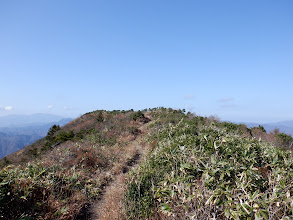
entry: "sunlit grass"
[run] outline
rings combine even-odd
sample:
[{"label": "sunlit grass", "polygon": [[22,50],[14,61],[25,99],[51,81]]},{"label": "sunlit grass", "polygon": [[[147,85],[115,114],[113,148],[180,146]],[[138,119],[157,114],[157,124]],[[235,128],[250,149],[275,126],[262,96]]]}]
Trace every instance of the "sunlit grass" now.
[{"label": "sunlit grass", "polygon": [[[243,135],[243,127],[236,125],[195,117],[191,119],[177,112],[166,112],[157,116],[152,126],[158,128],[150,137],[150,142],[156,140],[156,144],[147,161],[135,172],[131,175],[126,196],[128,214],[131,219],[152,217],[160,219],[168,218],[177,219],[273,219],[292,218],[293,201],[291,196],[293,192],[293,163],[291,151],[280,149],[271,144]],[[171,119],[172,123],[166,123]]]}]

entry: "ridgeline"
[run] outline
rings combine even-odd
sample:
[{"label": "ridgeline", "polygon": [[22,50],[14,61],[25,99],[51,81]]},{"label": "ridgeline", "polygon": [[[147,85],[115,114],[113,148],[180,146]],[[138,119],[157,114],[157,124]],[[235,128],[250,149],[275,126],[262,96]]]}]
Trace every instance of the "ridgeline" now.
[{"label": "ridgeline", "polygon": [[88,113],[74,120],[62,127],[56,125],[51,127],[46,137],[27,147],[0,160],[0,219],[213,219],[293,219],[293,162],[291,148],[293,141],[292,137],[282,133],[267,133],[262,126],[248,128],[244,125],[222,122],[212,117],[200,117],[184,110],[176,110],[168,108],[156,108],[139,111],[106,111],[100,110]]}]

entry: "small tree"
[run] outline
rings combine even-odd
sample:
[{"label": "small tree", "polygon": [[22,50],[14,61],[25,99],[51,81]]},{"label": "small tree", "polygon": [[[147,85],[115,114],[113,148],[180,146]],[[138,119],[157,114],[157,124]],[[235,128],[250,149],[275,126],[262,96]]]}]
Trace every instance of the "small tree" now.
[{"label": "small tree", "polygon": [[266,133],[266,131],[264,127],[260,125],[259,124],[258,129],[262,130],[261,131]]},{"label": "small tree", "polygon": [[103,122],[104,120],[104,119],[102,111],[99,111],[97,118],[98,123],[99,122]]},{"label": "small tree", "polygon": [[58,131],[60,130],[60,126],[59,125],[55,125],[55,123],[49,130],[47,134],[47,135],[46,139],[50,142],[54,141],[54,134]]}]

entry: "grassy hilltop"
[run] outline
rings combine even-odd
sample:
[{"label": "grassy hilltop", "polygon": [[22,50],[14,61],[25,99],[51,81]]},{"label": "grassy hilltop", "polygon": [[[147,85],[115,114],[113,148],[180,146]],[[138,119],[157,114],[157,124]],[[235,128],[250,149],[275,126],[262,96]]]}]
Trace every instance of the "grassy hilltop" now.
[{"label": "grassy hilltop", "polygon": [[201,117],[179,110],[157,108],[141,111],[97,111],[86,114],[62,127],[52,126],[47,136],[34,144],[1,160],[0,183],[0,219],[151,219],[291,219],[293,215],[293,163],[291,150],[292,140],[290,136],[277,132],[268,134],[261,126],[249,129],[245,126],[219,121],[214,118]]}]

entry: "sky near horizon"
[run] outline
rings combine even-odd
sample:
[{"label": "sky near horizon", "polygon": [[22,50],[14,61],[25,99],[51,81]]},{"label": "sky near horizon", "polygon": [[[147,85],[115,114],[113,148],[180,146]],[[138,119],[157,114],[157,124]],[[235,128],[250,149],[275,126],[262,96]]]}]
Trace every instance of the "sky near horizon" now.
[{"label": "sky near horizon", "polygon": [[8,1],[0,0],[0,116],[15,114],[49,113],[69,117],[75,117],[90,111],[101,109],[111,110],[116,109],[142,109],[162,106],[176,108],[183,108],[202,116],[216,115],[223,120],[255,122],[275,122],[285,120],[293,120],[293,1],[289,0],[274,1],[270,0],[220,0],[158,0],[89,0],[85,1],[69,0],[44,0]]}]

